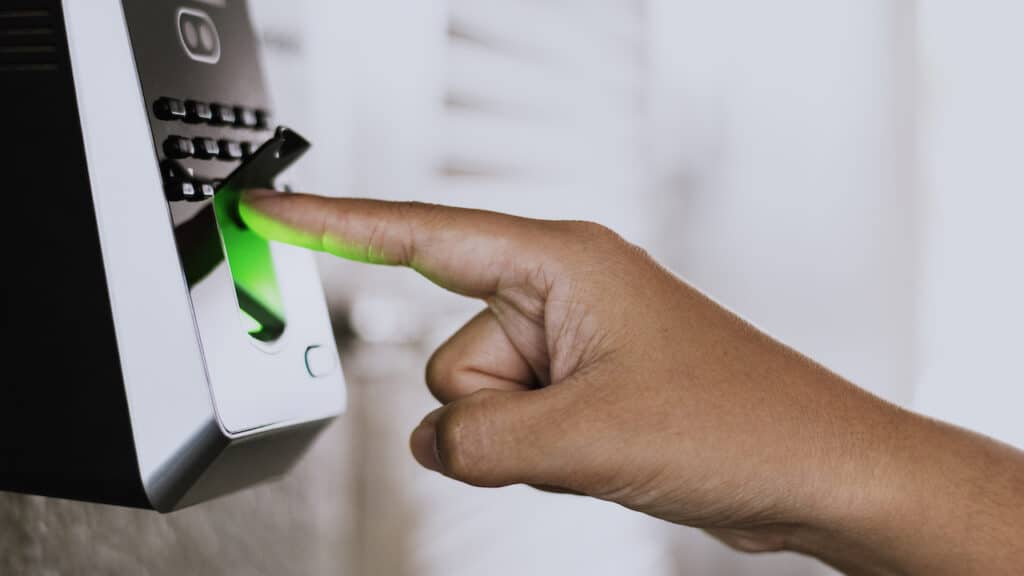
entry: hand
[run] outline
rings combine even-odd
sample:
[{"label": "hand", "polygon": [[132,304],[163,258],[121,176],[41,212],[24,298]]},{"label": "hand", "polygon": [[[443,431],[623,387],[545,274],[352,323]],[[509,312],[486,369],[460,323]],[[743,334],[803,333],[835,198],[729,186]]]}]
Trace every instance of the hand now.
[{"label": "hand", "polygon": [[[446,289],[485,301],[488,306],[436,352],[427,368],[427,385],[444,406],[427,416],[412,435],[412,450],[420,464],[460,481],[487,488],[522,483],[591,495],[676,523],[704,528],[738,549],[752,551],[791,549],[813,554],[842,569],[870,573],[999,573],[1000,561],[1024,559],[1020,539],[1003,541],[1004,557],[983,549],[1004,529],[1024,531],[1024,467],[1021,454],[1011,448],[916,416],[875,398],[763,334],[672,275],[641,250],[596,224],[530,220],[492,213],[428,205],[340,199],[260,191],[248,193],[239,209],[249,227],[267,237],[365,262],[409,266]],[[993,493],[1005,496],[1004,506],[1018,505],[1010,515],[972,516]]]}]

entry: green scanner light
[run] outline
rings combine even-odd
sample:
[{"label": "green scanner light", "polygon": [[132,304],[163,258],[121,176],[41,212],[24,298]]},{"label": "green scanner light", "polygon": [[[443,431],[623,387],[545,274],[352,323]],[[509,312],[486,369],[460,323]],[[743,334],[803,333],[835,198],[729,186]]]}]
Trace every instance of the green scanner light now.
[{"label": "green scanner light", "polygon": [[236,290],[242,326],[254,339],[264,342],[271,342],[279,338],[284,332],[286,320],[283,298],[276,275],[269,241],[255,233],[241,223],[238,214],[240,191],[226,186],[216,194],[214,204],[216,217],[221,234],[225,253]]},{"label": "green scanner light", "polygon": [[243,327],[248,334],[253,335],[258,334],[264,330],[264,328],[261,323],[245,311],[240,309],[239,312]]}]

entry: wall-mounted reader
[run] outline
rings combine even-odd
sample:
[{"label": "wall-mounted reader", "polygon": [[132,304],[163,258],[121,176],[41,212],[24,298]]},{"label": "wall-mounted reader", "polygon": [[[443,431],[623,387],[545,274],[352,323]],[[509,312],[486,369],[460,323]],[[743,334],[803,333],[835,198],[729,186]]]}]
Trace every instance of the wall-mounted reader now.
[{"label": "wall-mounted reader", "polygon": [[310,146],[301,136],[287,129],[271,130],[270,105],[259,62],[257,44],[245,0],[12,0],[0,8],[0,55],[5,107],[12,115],[15,155],[3,172],[15,175],[7,209],[7,250],[5,375],[0,400],[4,430],[0,439],[0,489],[4,490],[170,511],[237,490],[285,473],[328,422],[345,408],[344,381],[314,258],[302,250],[264,240],[247,229],[237,216],[238,196],[244,187],[267,187]]}]

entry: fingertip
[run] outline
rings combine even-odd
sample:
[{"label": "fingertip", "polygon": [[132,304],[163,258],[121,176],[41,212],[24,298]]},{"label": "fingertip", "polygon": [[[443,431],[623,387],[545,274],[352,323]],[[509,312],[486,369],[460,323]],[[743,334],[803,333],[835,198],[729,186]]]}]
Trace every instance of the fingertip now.
[{"label": "fingertip", "polygon": [[421,423],[413,432],[410,438],[410,447],[414,457],[420,465],[432,471],[442,473],[443,469],[440,459],[437,447],[437,432],[435,424],[428,419]]},{"label": "fingertip", "polygon": [[272,204],[267,200],[278,194],[277,192],[265,189],[248,189],[242,191],[238,199],[238,212],[244,223],[249,227],[254,229],[262,224],[264,219],[273,216]]},{"label": "fingertip", "polygon": [[294,203],[290,201],[289,194],[263,189],[251,189],[242,192],[238,207],[238,215],[244,225],[257,234],[267,239],[313,249],[320,249],[320,237],[308,230],[309,226],[304,224],[301,212],[298,216],[293,209]]}]

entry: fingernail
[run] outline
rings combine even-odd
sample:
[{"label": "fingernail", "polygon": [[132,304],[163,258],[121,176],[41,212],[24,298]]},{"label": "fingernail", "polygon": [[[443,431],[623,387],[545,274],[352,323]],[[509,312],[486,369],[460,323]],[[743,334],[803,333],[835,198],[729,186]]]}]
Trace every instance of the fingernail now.
[{"label": "fingernail", "polygon": [[423,467],[436,472],[442,472],[443,468],[440,461],[439,453],[437,447],[436,432],[436,428],[432,423],[422,422],[414,431],[411,436],[410,442],[412,451],[415,458]]}]

